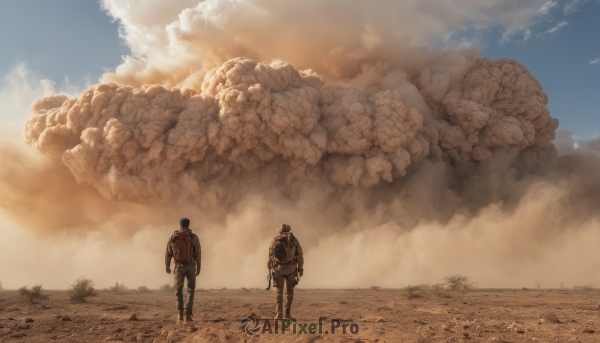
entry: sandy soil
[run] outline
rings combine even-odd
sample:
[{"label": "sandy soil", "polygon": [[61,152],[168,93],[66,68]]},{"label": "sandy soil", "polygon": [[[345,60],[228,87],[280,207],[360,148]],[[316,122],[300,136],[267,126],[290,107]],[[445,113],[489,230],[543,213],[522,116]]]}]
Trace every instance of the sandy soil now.
[{"label": "sandy soil", "polygon": [[[464,293],[420,291],[421,297],[409,299],[405,290],[309,290],[297,289],[294,312],[298,333],[302,324],[307,324],[304,328],[308,333],[313,322],[313,333],[322,317],[322,334],[294,334],[288,330],[284,336],[279,323],[279,334],[261,334],[265,320],[259,323],[257,334],[250,335],[241,331],[241,320],[252,314],[262,318],[271,318],[274,309],[272,292],[264,290],[218,290],[200,291],[196,293],[195,321],[193,325],[175,324],[174,295],[170,292],[154,291],[146,294],[135,291],[119,293],[103,291],[86,303],[73,303],[65,291],[46,291],[48,298],[36,304],[25,304],[15,291],[0,291],[0,342],[92,342],[115,341],[138,342],[600,342],[600,292],[565,290],[528,291],[520,290],[477,290]],[[334,318],[340,319],[340,327],[331,335],[331,323]],[[357,334],[350,334],[350,328],[359,330]],[[346,335],[341,332],[345,323]],[[547,313],[554,313],[558,319],[552,317]],[[138,320],[130,320],[133,313]]]}]

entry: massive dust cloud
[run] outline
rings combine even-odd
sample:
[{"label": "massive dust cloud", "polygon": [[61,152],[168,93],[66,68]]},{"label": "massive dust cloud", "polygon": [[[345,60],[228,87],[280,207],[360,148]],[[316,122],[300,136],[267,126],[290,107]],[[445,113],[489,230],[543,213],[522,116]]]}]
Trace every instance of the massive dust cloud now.
[{"label": "massive dust cloud", "polygon": [[[376,5],[335,1],[314,1],[284,4],[268,0],[181,2],[151,1],[143,10],[137,1],[105,1],[103,7],[122,24],[121,35],[133,52],[123,64],[77,98],[55,95],[33,102],[24,140],[45,161],[39,162],[5,151],[7,163],[0,169],[3,209],[12,220],[37,236],[35,245],[72,246],[81,241],[79,269],[69,264],[68,272],[96,276],[101,286],[119,280],[159,284],[169,281],[161,264],[164,243],[180,217],[187,216],[203,242],[204,261],[200,287],[259,287],[266,273],[266,248],[279,223],[288,223],[303,242],[306,261],[305,287],[403,287],[407,284],[438,282],[444,276],[461,272],[486,287],[520,287],[539,279],[551,286],[560,282],[586,284],[599,281],[588,272],[599,262],[589,255],[600,240],[596,205],[598,153],[596,141],[559,157],[554,143],[558,124],[546,107],[549,100],[537,78],[516,60],[478,58],[478,52],[445,35],[465,29],[502,25],[508,34],[531,22],[531,9],[540,8],[539,0],[526,5],[510,1],[380,1]],[[118,264],[123,259],[144,267],[136,271],[119,267],[89,272],[98,263]],[[101,238],[105,246],[86,261],[85,248]],[[555,142],[561,152],[575,143],[564,133]]]}]

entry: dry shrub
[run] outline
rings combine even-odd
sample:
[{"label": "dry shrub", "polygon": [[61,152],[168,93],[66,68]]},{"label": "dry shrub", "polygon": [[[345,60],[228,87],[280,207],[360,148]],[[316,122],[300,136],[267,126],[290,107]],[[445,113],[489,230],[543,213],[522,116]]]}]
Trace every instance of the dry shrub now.
[{"label": "dry shrub", "polygon": [[34,304],[34,300],[43,298],[47,297],[42,294],[43,288],[41,284],[40,285],[36,285],[34,286],[30,289],[26,286],[21,287],[19,290],[19,295],[27,301]]},{"label": "dry shrub", "polygon": [[406,288],[408,298],[411,299],[417,298],[421,298],[422,296],[423,295],[419,293],[422,291],[423,287],[418,285],[411,285],[409,284]]},{"label": "dry shrub", "polygon": [[114,286],[109,287],[109,291],[118,292],[124,292],[128,290],[128,288],[122,283],[116,282]]},{"label": "dry shrub", "polygon": [[445,287],[444,283],[436,283],[431,286],[433,290],[437,291],[441,291],[445,289]]},{"label": "dry shrub", "polygon": [[522,287],[522,290],[525,291],[529,291],[529,288],[525,287]]},{"label": "dry shrub", "polygon": [[241,290],[244,292],[250,292],[250,290],[246,288],[242,287]]},{"label": "dry shrub", "polygon": [[371,286],[370,289],[376,291],[380,290],[382,288],[379,286]]},{"label": "dry shrub", "polygon": [[163,291],[170,291],[174,290],[174,287],[170,284],[165,284],[161,286],[160,285],[160,290]]},{"label": "dry shrub", "polygon": [[85,277],[81,277],[71,284],[71,288],[68,293],[71,299],[72,300],[80,302],[86,302],[87,298],[92,297],[97,295],[96,291],[94,288],[94,283],[92,280]]},{"label": "dry shrub", "polygon": [[534,283],[537,290],[539,290],[541,287],[541,280],[535,280]]},{"label": "dry shrub", "polygon": [[444,278],[444,288],[453,292],[460,291],[466,291],[475,288],[475,283],[471,281],[468,277],[458,274],[455,275],[449,276]]},{"label": "dry shrub", "polygon": [[150,288],[149,290],[146,286],[141,286],[139,287],[138,288],[138,292],[144,293],[148,293],[150,292]]}]

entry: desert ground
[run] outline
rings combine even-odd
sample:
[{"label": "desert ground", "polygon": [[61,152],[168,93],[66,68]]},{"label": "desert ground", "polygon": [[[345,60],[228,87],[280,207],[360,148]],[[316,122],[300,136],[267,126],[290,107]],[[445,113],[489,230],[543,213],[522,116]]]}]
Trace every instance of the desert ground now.
[{"label": "desert ground", "polygon": [[[366,289],[344,290],[323,290],[298,288],[296,294],[293,314],[298,325],[317,324],[320,317],[322,322],[322,334],[298,333],[293,335],[291,325],[286,334],[261,333],[265,320],[260,321],[258,333],[250,335],[241,331],[241,320],[250,315],[260,318],[270,318],[274,314],[273,293],[264,289],[212,290],[197,291],[193,324],[176,324],[174,310],[174,293],[165,291],[140,292],[136,291],[115,292],[103,291],[83,304],[70,300],[66,291],[44,291],[47,297],[32,304],[26,303],[16,291],[0,291],[0,342],[97,342],[114,341],[137,342],[600,342],[600,292],[593,290],[538,290],[480,289],[464,292],[421,290],[411,299],[406,290]],[[340,326],[334,334],[330,334],[332,319],[340,319]],[[356,334],[350,333],[351,324],[356,324],[353,328]],[[346,323],[346,334],[341,333]]]}]

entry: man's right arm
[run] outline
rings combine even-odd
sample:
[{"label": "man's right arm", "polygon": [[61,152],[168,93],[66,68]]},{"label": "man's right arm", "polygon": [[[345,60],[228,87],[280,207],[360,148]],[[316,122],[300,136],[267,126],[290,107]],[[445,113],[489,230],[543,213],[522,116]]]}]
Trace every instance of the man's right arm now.
[{"label": "man's right arm", "polygon": [[171,268],[170,268],[172,257],[172,253],[170,247],[170,239],[169,242],[168,241],[167,246],[165,252],[165,260],[166,272],[170,274],[171,272]]}]

